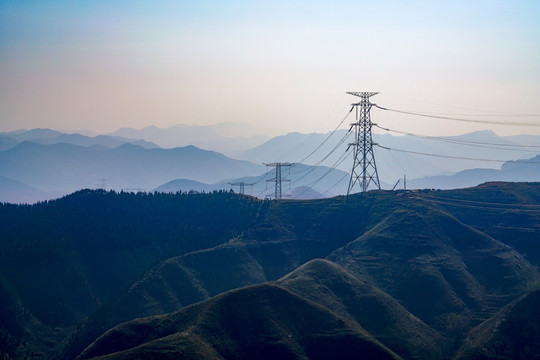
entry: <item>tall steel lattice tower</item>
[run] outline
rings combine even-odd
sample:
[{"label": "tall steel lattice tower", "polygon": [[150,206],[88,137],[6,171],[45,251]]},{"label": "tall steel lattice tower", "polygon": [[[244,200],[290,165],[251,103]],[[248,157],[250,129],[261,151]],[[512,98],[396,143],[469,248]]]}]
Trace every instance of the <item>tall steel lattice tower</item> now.
[{"label": "tall steel lattice tower", "polygon": [[355,141],[348,146],[353,146],[354,150],[353,157],[353,164],[347,194],[348,195],[353,192],[354,185],[359,184],[361,192],[366,192],[371,184],[375,185],[380,191],[380,186],[376,164],[373,149],[373,145],[371,129],[372,125],[370,117],[370,111],[372,104],[369,100],[370,97],[379,93],[377,92],[347,92],[347,94],[357,96],[361,98],[360,102],[352,104],[356,111],[356,122],[350,125],[355,128]]},{"label": "tall steel lattice tower", "polygon": [[275,177],[276,178],[267,180],[267,182],[275,182],[275,186],[274,199],[282,199],[282,182],[286,182],[290,181],[290,180],[282,178],[281,173],[282,167],[289,167],[293,165],[292,163],[280,162],[275,162],[273,163],[265,163],[263,164],[267,166],[271,166],[275,167]]}]

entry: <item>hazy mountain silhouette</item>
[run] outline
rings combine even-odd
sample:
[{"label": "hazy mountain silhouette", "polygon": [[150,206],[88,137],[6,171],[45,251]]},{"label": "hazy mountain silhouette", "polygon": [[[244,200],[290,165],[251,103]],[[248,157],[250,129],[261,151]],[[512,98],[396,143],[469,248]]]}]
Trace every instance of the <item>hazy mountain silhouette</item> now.
[{"label": "hazy mountain silhouette", "polygon": [[2,135],[5,133],[1,133],[3,134],[0,134],[0,151],[3,150],[5,150],[13,147],[19,143],[20,142],[8,136]]},{"label": "hazy mountain silhouette", "polygon": [[195,191],[198,192],[210,192],[216,190],[227,190],[231,188],[230,183],[214,184],[208,184],[187,179],[177,179],[168,182],[157,187],[153,191],[168,193],[183,192]]},{"label": "hazy mountain silhouette", "polygon": [[[345,172],[337,169],[333,169],[323,166],[307,166],[303,164],[295,164],[289,168],[287,167],[282,167],[282,193],[284,198],[301,199],[312,199],[329,197],[339,193],[346,192],[349,180],[349,175]],[[239,191],[239,186],[230,184],[244,182],[245,194],[256,196],[260,198],[270,197],[274,198],[275,186],[275,169],[272,167],[268,167],[267,172],[257,176],[246,176],[212,184],[197,182],[186,179],[177,179],[156,187],[153,191],[166,192],[176,192],[226,190],[230,190]]]},{"label": "hazy mountain silhouette", "polygon": [[[315,153],[311,154],[328,136],[323,134],[307,134],[293,133],[273,138],[263,144],[242,153],[239,157],[258,162],[253,164],[232,159],[217,153],[189,146],[171,149],[158,149],[154,143],[124,137],[99,135],[91,137],[79,134],[67,134],[49,129],[33,129],[2,133],[0,139],[0,163],[4,176],[26,184],[29,188],[11,186],[10,195],[0,199],[0,201],[24,202],[48,199],[83,188],[101,187],[119,189],[168,191],[209,191],[236,188],[227,183],[244,181],[247,185],[245,193],[261,197],[273,197],[272,169],[264,175],[261,162],[304,160],[306,164],[296,164],[282,175],[291,182],[283,182],[282,191],[285,197],[300,199],[320,198],[347,193],[348,179],[346,174],[350,169],[352,159],[345,151],[350,141],[345,139],[339,148],[337,142],[347,133],[340,129]],[[389,189],[406,174],[408,188],[438,188],[447,189],[474,186],[487,181],[535,181],[539,179],[538,156],[527,163],[506,163],[499,169],[499,163],[430,157],[400,152],[391,152],[375,147],[375,154],[382,188]],[[396,149],[456,156],[470,157],[473,149],[475,158],[517,159],[516,154],[521,157],[528,152],[503,151],[517,142],[532,145],[538,136],[499,137],[492,132],[483,131],[455,137],[438,138],[439,141],[411,136],[374,135],[376,143]],[[208,126],[188,126],[180,125],[166,129],[151,127],[139,130],[123,129],[118,132],[127,136],[167,139],[171,142],[200,143],[226,139],[242,147],[246,143],[234,138],[235,134],[249,135],[257,130],[233,122]],[[489,167],[463,170],[456,174],[452,172],[480,165]],[[149,151],[143,151],[134,145],[139,145]],[[328,158],[321,163],[320,159],[329,154]],[[331,166],[338,168],[329,172]],[[463,141],[474,141],[464,145]],[[319,165],[314,168],[308,164]]]},{"label": "hazy mountain silhouette", "polygon": [[233,157],[237,153],[258,145],[269,139],[269,136],[263,135],[263,131],[255,128],[248,124],[242,123],[219,123],[214,125],[185,125],[181,124],[166,128],[159,128],[155,126],[149,126],[141,129],[123,128],[109,134],[109,135],[146,140],[165,148],[172,148],[193,145],[203,149],[220,152]]},{"label": "hazy mountain silhouette", "polygon": [[193,146],[171,149],[147,149],[127,143],[112,149],[106,149],[65,144],[43,145],[25,141],[11,149],[0,152],[0,166],[5,176],[18,180],[43,191],[61,191],[68,192],[83,188],[94,188],[99,179],[108,179],[108,186],[115,189],[130,188],[152,189],[159,185],[176,178],[189,178],[196,181],[206,181],[258,174],[265,168],[246,161],[235,160],[218,153],[199,149]]},{"label": "hazy mountain silhouette", "polygon": [[409,188],[427,188],[450,189],[462,188],[474,186],[485,182],[496,181],[533,182],[540,180],[540,154],[530,159],[523,159],[516,161],[510,161],[503,163],[500,169],[470,169],[461,171],[453,175],[428,177],[408,181]]},{"label": "hazy mountain silhouette", "polygon": [[25,184],[22,182],[5,177],[0,175],[0,202],[19,203],[33,203],[59,197],[65,194],[59,192],[44,192]]},{"label": "hazy mountain silhouette", "polygon": [[[388,184],[393,184],[405,174],[408,180],[438,175],[448,175],[471,168],[489,168],[496,169],[500,168],[500,163],[488,161],[456,159],[427,156],[398,151],[400,150],[456,157],[486,159],[515,160],[534,156],[538,154],[532,146],[528,152],[523,152],[523,148],[518,147],[519,151],[507,151],[517,145],[526,144],[540,147],[540,136],[524,136],[500,137],[491,131],[480,131],[458,136],[427,138],[409,135],[401,136],[393,136],[389,134],[373,134],[374,142],[383,146],[398,150],[390,151],[375,146],[374,150],[379,176],[382,181]],[[237,157],[255,162],[268,161],[299,161],[305,158],[323,142],[329,134],[311,133],[313,134],[290,133],[285,135],[275,137],[256,147],[241,153]],[[347,130],[338,130],[319,150],[305,160],[305,164],[312,164],[319,161],[337,146],[340,140],[345,137]],[[333,164],[347,148],[353,137],[352,133],[322,165]],[[343,162],[339,169],[346,171],[350,171],[351,161]],[[472,184],[477,185],[483,181]],[[426,187],[436,187],[430,185]]]},{"label": "hazy mountain silhouette", "polygon": [[75,133],[73,134],[68,134],[49,129],[34,129],[30,130],[21,130],[13,132],[4,133],[0,133],[0,150],[5,150],[11,148],[17,144],[24,141],[31,141],[43,145],[49,145],[63,143],[84,146],[99,146],[107,148],[111,148],[119,146],[125,143],[129,143],[150,149],[159,147],[151,142],[138,139],[131,139],[119,136],[109,136],[105,135],[89,136]]}]

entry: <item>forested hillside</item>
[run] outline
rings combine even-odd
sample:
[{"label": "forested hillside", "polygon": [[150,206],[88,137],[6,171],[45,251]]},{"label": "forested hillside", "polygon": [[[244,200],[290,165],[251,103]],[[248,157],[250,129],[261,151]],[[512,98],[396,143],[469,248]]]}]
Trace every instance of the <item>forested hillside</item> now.
[{"label": "forested hillside", "polygon": [[[230,193],[220,192],[209,194],[134,194],[84,190],[58,200],[31,205],[18,205],[4,204],[0,206],[0,274],[3,278],[1,292],[7,292],[10,299],[19,299],[10,306],[20,307],[21,316],[11,312],[5,316],[23,318],[30,328],[27,335],[39,342],[41,334],[33,334],[35,322],[47,327],[65,330],[77,324],[103,304],[115,297],[121,290],[125,289],[153,265],[169,257],[215,246],[237,236],[253,222],[261,208],[268,204],[252,198],[242,198]],[[17,328],[15,332],[25,332],[17,327],[21,323],[15,319],[9,319],[0,323],[8,339],[2,348],[12,349],[18,344],[17,337],[10,336],[10,323]]]},{"label": "forested hillside", "polygon": [[[0,302],[0,341],[2,354],[10,358],[40,357],[85,358],[102,355],[108,358],[164,358],[183,355],[187,358],[234,358],[282,356],[288,358],[329,358],[338,347],[346,358],[362,349],[379,358],[436,359],[479,352],[478,346],[496,346],[493,342],[476,340],[485,327],[475,328],[498,313],[535,287],[540,276],[540,183],[489,183],[467,190],[377,191],[345,197],[307,201],[264,201],[223,191],[206,194],[137,194],[84,190],[58,200],[31,205],[0,205]],[[538,296],[528,298],[528,309]]]}]

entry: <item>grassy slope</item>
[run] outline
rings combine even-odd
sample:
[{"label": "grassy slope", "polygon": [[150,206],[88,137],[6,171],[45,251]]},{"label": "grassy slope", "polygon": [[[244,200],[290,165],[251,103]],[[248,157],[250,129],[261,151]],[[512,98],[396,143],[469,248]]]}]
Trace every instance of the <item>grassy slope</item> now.
[{"label": "grassy slope", "polygon": [[472,329],[455,359],[462,360],[517,359],[540,359],[540,313],[540,290],[536,290],[514,301],[505,307],[490,319]]},{"label": "grassy slope", "polygon": [[357,325],[342,318],[323,307],[272,284],[263,284],[231,291],[206,301],[168,315],[141,319],[120,325],[110,330],[84,351],[80,359],[99,357],[105,359],[152,358],[173,358],[260,359],[320,359],[335,358],[394,359],[399,358]]},{"label": "grassy slope", "polygon": [[[117,193],[85,190],[61,199],[29,206],[0,205],[0,271],[8,284],[14,288],[24,309],[31,316],[19,317],[17,325],[1,319],[5,332],[16,338],[9,340],[17,346],[23,344],[18,350],[21,358],[26,351],[35,351],[49,358],[67,338],[65,334],[62,340],[45,341],[45,336],[33,337],[31,333],[47,327],[51,334],[69,332],[84,319],[126,289],[150,268],[162,259],[221,244],[251,225],[257,214],[267,203],[229,193],[179,195],[161,194],[154,195]],[[41,342],[41,349],[36,349],[35,342]],[[20,327],[30,330],[21,332]]]},{"label": "grassy slope", "polygon": [[[3,253],[2,272],[31,313],[58,323],[60,314],[72,324],[96,308],[96,304],[105,303],[79,333],[90,331],[94,334],[72,348],[81,350],[107,328],[130,318],[167,312],[236,287],[277,279],[312,259],[328,256],[362,279],[383,289],[422,320],[456,340],[455,347],[470,325],[466,320],[471,314],[480,321],[522,293],[527,281],[538,275],[528,262],[540,257],[537,242],[539,211],[523,211],[519,208],[493,211],[432,201],[432,195],[479,201],[504,202],[534,206],[540,204],[540,184],[487,184],[476,188],[450,191],[427,191],[405,194],[401,192],[376,192],[350,197],[347,207],[343,198],[308,201],[286,201],[274,203],[260,203],[247,199],[233,199],[225,193],[220,199],[205,195],[193,196],[196,202],[182,205],[174,195],[152,197],[93,193],[80,193],[57,202],[29,207],[0,206],[1,239],[4,250],[6,240],[19,244]],[[160,263],[141,277],[142,273],[158,260],[174,253],[180,255]],[[35,287],[37,263],[43,273],[37,273],[41,286]],[[519,253],[501,243],[498,239],[519,249]],[[106,319],[111,321],[93,323],[92,319]],[[520,225],[513,238],[513,224]],[[126,261],[128,266],[113,267]],[[65,275],[65,269],[75,270]],[[12,268],[15,264],[24,270]],[[186,243],[183,239],[196,239]]]},{"label": "grassy slope", "polygon": [[[456,350],[469,328],[492,315],[498,309],[522,293],[528,281],[538,276],[537,271],[517,252],[464,222],[474,222],[477,216],[483,217],[483,227],[506,217],[506,213],[484,217],[484,213],[477,210],[471,213],[469,208],[445,206],[399,193],[381,192],[352,197],[346,207],[342,198],[313,201],[272,203],[269,208],[244,235],[224,245],[170,259],[148,273],[101,316],[108,321],[102,330],[133,317],[163,313],[233,288],[277,279],[313,258],[328,256],[360,278],[385,290],[410,311],[428,324],[443,332],[447,339],[448,348],[440,347],[444,353]],[[530,190],[530,184],[518,184],[509,188],[497,185],[458,191],[450,193],[461,197],[531,203],[536,193]],[[118,321],[114,321],[116,314],[128,314]],[[534,226],[535,218],[528,218],[529,226]]]},{"label": "grassy slope", "polygon": [[340,264],[359,278],[375,284],[397,299],[410,311],[428,324],[440,330],[445,330],[454,320],[454,316],[483,315],[483,311],[489,311],[490,307],[499,308],[524,292],[527,282],[538,277],[538,272],[519,253],[507,246],[459,221],[446,212],[421,205],[409,210],[397,210],[361,237],[329,255],[328,259]]},{"label": "grassy slope", "polygon": [[366,282],[362,281],[335,264],[326,260],[318,259],[309,262],[293,272],[280,279],[277,283],[295,293],[323,306],[345,318],[355,321],[373,336],[393,351],[405,358],[437,359],[441,357],[440,347],[442,336],[410,313],[394,299],[386,293]]}]

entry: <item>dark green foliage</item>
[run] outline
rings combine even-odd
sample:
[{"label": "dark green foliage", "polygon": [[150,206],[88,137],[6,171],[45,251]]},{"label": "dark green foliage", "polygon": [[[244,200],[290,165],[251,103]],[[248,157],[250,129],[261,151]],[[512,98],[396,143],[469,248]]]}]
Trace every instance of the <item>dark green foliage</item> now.
[{"label": "dark green foliage", "polygon": [[[23,344],[14,352],[17,356],[36,348],[45,357],[60,356],[70,360],[111,327],[134,318],[170,312],[235,288],[279,279],[291,271],[296,275],[278,281],[288,294],[299,298],[302,305],[315,303],[346,323],[346,327],[360,327],[365,335],[380,342],[404,358],[434,358],[454,355],[469,330],[533,287],[538,276],[540,207],[540,184],[487,184],[471,189],[448,191],[391,192],[383,191],[325,200],[268,202],[224,192],[205,194],[132,194],[85,190],[59,200],[28,206],[0,205],[0,271],[4,277],[0,294],[2,302],[15,312],[0,323],[0,336],[11,344]],[[225,330],[215,323],[210,333],[155,338],[136,351],[141,358],[180,356],[174,349],[184,348],[184,358],[217,357],[216,348],[222,346],[236,355],[237,340],[228,340],[234,327],[227,325]],[[325,355],[327,338],[333,346],[357,347],[357,330],[327,337],[318,336],[312,344],[308,335],[300,334],[295,340],[302,350],[281,339],[280,329],[268,328],[267,339],[256,344],[267,353],[284,357]],[[314,258],[327,258],[348,270],[350,274],[319,260],[306,268],[297,269]],[[210,343],[207,336],[225,339],[221,344]],[[249,311],[268,313],[273,306]],[[486,206],[485,203],[504,203],[508,206]],[[244,303],[237,296],[231,307]],[[134,333],[124,332],[126,342]],[[235,316],[243,316],[240,305]]]},{"label": "dark green foliage", "polygon": [[268,204],[252,198],[243,197],[227,192],[217,192],[209,194],[138,194],[83,190],[61,199],[32,205],[0,205],[0,248],[0,269],[18,292],[28,308],[38,320],[51,327],[71,326],[82,320],[100,305],[125,289],[154,264],[169,257],[219,245],[240,234],[253,222],[257,215]]},{"label": "dark green foliage", "polygon": [[508,360],[512,359],[519,360],[535,360],[540,359],[540,291],[537,290],[526,295],[505,307],[492,319],[472,330],[470,335],[457,358],[461,360],[471,360],[476,359],[480,360],[499,359]]},{"label": "dark green foliage", "polygon": [[[458,190],[436,191],[427,192],[424,199],[437,202],[432,204],[447,211],[463,222],[477,229],[510,246],[522,254],[530,262],[536,266],[540,266],[540,244],[539,240],[540,224],[540,188],[537,183],[504,183],[499,182],[483,184],[469,190]],[[454,202],[442,199],[454,199],[459,200]]]},{"label": "dark green foliage", "polygon": [[0,358],[5,355],[14,353],[16,348],[19,346],[25,334],[24,325],[29,317],[25,310],[22,306],[20,298],[15,288],[0,274]]},{"label": "dark green foliage", "polygon": [[357,276],[376,285],[397,299],[410,311],[429,325],[442,331],[447,327],[447,315],[453,313],[470,314],[493,305],[497,310],[522,293],[527,281],[536,277],[538,272],[514,250],[457,220],[447,213],[421,204],[406,210],[397,210],[364,235],[331,254],[328,259],[340,264]]},{"label": "dark green foliage", "polygon": [[115,327],[84,351],[80,358],[84,359],[102,355],[112,354],[103,358],[111,359],[164,357],[167,353],[167,358],[180,357],[187,353],[196,353],[198,349],[210,348],[214,350],[211,354],[199,353],[199,358],[234,359],[320,359],[339,358],[372,359],[397,359],[395,355],[360,328],[322,307],[274,285],[259,285],[225,293],[214,298],[172,314],[158,317],[141,319]]},{"label": "dark green foliage", "polygon": [[393,298],[381,290],[366,282],[362,281],[335,264],[329,261],[317,259],[311,261],[279,280],[279,285],[324,307],[347,319],[354,321],[383,344],[404,358],[437,359],[441,357],[441,348],[442,336],[410,313]]}]

